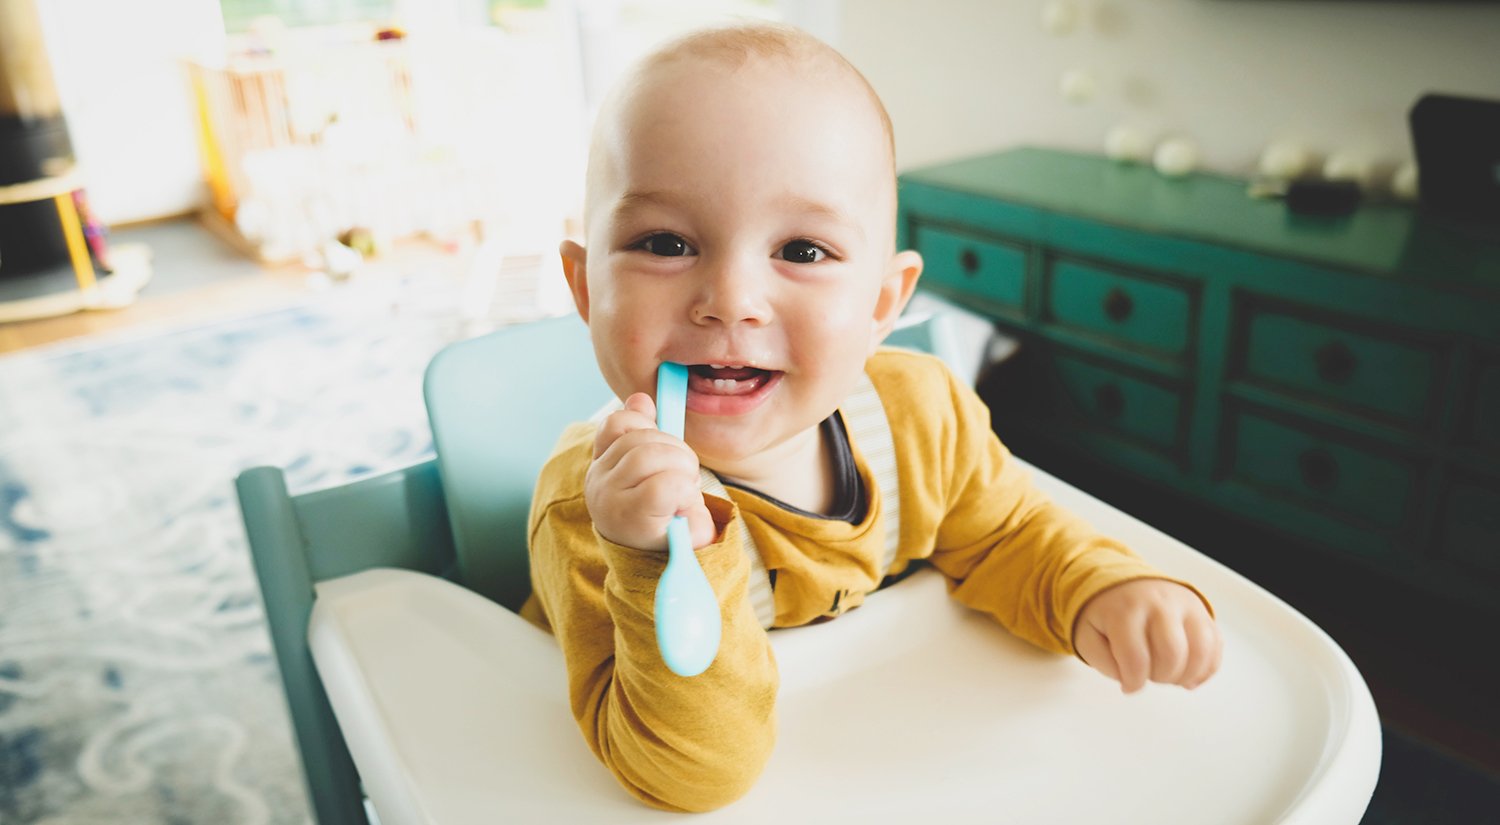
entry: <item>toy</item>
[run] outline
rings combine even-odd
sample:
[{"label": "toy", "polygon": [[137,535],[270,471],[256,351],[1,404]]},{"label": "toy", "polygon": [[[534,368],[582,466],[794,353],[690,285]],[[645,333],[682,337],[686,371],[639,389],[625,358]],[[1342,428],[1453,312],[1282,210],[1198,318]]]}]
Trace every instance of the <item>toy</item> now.
[{"label": "toy", "polygon": [[1072,33],[1078,26],[1082,15],[1077,5],[1069,0],[1049,0],[1043,5],[1041,22],[1043,30],[1048,34],[1059,37]]},{"label": "toy", "polygon": [[1265,148],[1258,163],[1258,170],[1261,175],[1280,181],[1286,181],[1298,178],[1307,174],[1313,162],[1313,156],[1304,146],[1291,141],[1274,141]]},{"label": "toy", "polygon": [[1105,151],[1107,156],[1113,160],[1124,163],[1144,163],[1151,157],[1151,142],[1142,130],[1126,125],[1118,125],[1107,133],[1105,141]]},{"label": "toy", "polygon": [[1073,104],[1082,104],[1090,102],[1097,96],[1099,82],[1095,73],[1088,69],[1076,68],[1064,72],[1059,81],[1059,90],[1064,99]]},{"label": "toy", "polygon": [[1154,164],[1157,171],[1164,176],[1174,178],[1185,177],[1197,167],[1199,159],[1199,150],[1194,142],[1185,138],[1172,138],[1159,145],[1154,153]]},{"label": "toy", "polygon": [[1330,181],[1350,181],[1366,191],[1372,187],[1375,173],[1374,166],[1370,158],[1355,150],[1334,151],[1328,158],[1323,167],[1323,176]]}]

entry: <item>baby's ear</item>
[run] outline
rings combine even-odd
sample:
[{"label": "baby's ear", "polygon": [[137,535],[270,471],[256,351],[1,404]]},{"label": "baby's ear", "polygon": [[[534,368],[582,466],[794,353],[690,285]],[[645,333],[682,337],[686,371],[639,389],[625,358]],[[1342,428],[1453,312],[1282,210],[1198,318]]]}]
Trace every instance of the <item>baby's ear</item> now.
[{"label": "baby's ear", "polygon": [[880,293],[874,309],[871,351],[880,345],[891,331],[904,308],[911,297],[923,268],[923,261],[919,253],[914,250],[902,250],[891,258],[881,282]]},{"label": "baby's ear", "polygon": [[559,250],[564,274],[574,300],[576,309],[583,320],[587,323],[589,316],[589,300],[586,273],[586,251],[584,247],[572,240],[565,240],[560,245]]}]

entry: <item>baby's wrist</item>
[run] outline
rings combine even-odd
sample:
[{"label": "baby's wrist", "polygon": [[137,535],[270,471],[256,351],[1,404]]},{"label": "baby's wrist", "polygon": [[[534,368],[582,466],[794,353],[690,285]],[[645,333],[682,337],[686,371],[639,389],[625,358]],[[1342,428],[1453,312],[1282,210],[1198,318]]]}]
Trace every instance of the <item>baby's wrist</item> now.
[{"label": "baby's wrist", "polygon": [[667,550],[665,527],[657,534],[648,532],[610,529],[606,526],[601,526],[596,523],[596,531],[601,538],[614,546],[642,552],[663,553]]}]

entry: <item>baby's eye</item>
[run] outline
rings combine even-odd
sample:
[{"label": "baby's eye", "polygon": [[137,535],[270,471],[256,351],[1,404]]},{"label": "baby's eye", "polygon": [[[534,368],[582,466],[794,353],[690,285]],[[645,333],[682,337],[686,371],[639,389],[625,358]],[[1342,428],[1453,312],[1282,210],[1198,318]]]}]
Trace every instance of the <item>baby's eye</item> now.
[{"label": "baby's eye", "polygon": [[788,243],[781,248],[780,257],[789,262],[798,263],[815,263],[825,259],[827,255],[826,250],[813,242],[805,240],[796,240]]},{"label": "baby's eye", "polygon": [[653,234],[638,243],[637,247],[653,255],[665,257],[676,257],[694,254],[692,247],[680,236],[670,233],[663,232]]}]

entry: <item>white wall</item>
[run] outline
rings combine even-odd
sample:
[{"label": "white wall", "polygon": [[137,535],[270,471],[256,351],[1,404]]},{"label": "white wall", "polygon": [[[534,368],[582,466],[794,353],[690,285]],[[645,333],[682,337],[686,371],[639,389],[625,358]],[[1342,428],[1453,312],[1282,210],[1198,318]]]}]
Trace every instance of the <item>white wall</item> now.
[{"label": "white wall", "polygon": [[65,115],[93,208],[107,225],[188,211],[202,201],[202,180],[193,114],[181,59],[190,54],[209,56],[223,53],[224,34],[218,2],[208,0],[36,0]]},{"label": "white wall", "polygon": [[[1109,127],[1127,121],[1160,136],[1183,133],[1199,141],[1208,167],[1235,174],[1247,173],[1269,140],[1292,137],[1318,150],[1355,149],[1392,163],[1410,156],[1405,112],[1422,92],[1433,89],[1500,99],[1500,1],[1459,3],[1346,0],[1074,0],[1087,12],[1083,25],[1066,37],[1047,36],[1040,27],[1042,0],[787,0],[779,5],[787,17],[834,41],[871,79],[892,113],[898,136],[898,164],[903,168],[1025,143],[1098,151]],[[192,112],[179,61],[185,54],[221,55],[224,39],[217,1],[206,0],[39,0],[38,5],[66,113],[95,208],[109,224],[190,210],[203,199]],[[1102,80],[1098,98],[1083,106],[1066,103],[1057,92],[1060,74],[1074,67],[1092,68]]]},{"label": "white wall", "polygon": [[[1366,2],[1362,0],[1075,0],[1087,14],[1072,34],[1054,38],[1041,30],[1043,0],[844,0],[837,30],[838,46],[865,73],[882,96],[895,122],[900,168],[1028,143],[1102,153],[1104,135],[1115,123],[1129,122],[1160,136],[1184,134],[1198,141],[1207,167],[1236,175],[1250,172],[1267,141],[1293,138],[1320,152],[1353,149],[1393,164],[1411,156],[1406,113],[1419,94],[1435,90],[1500,99],[1500,2]],[[1061,73],[1076,67],[1092,68],[1100,79],[1098,97],[1087,105],[1064,102],[1058,90]]]}]

